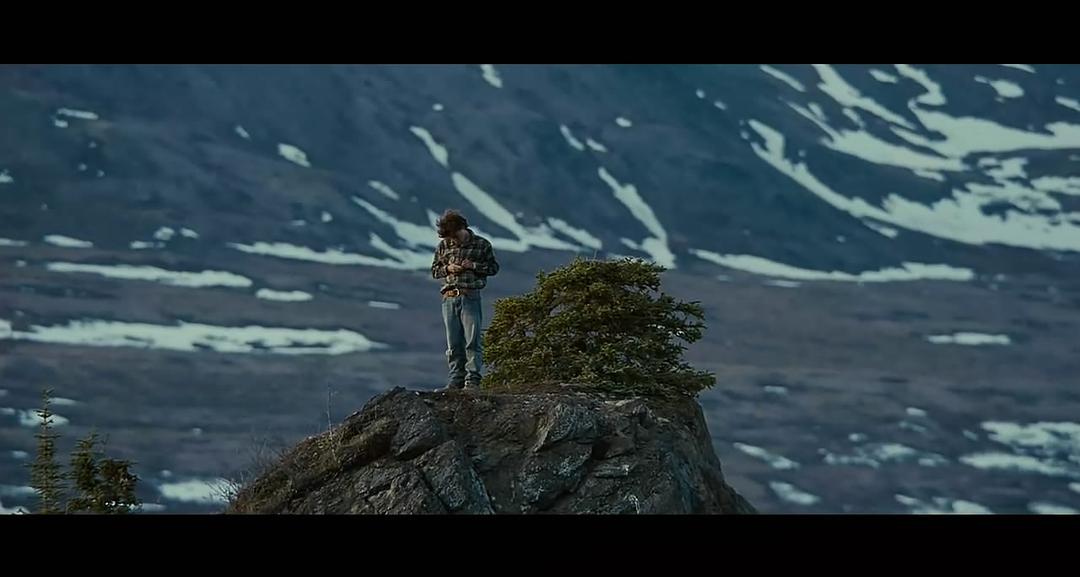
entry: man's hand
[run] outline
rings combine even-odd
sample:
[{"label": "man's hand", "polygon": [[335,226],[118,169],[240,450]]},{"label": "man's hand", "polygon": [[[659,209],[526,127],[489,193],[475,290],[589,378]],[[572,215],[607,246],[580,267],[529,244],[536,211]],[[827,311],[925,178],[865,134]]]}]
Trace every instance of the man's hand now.
[{"label": "man's hand", "polygon": [[447,267],[447,271],[452,274],[457,274],[461,272],[464,268],[457,264],[448,264]]},{"label": "man's hand", "polygon": [[461,266],[464,269],[475,269],[475,263],[474,263],[467,259],[466,259],[462,261]]}]

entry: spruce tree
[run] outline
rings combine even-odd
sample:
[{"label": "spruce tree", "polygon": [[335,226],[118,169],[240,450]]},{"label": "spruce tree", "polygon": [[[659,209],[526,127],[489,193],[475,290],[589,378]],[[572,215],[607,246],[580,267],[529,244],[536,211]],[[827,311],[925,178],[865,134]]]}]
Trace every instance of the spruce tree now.
[{"label": "spruce tree", "polygon": [[[38,497],[37,512],[42,514],[79,513],[106,514],[123,514],[136,511],[140,505],[136,492],[138,477],[130,471],[132,463],[126,460],[105,458],[102,450],[98,449],[100,437],[93,431],[85,438],[78,441],[70,456],[70,470],[65,474],[56,461],[56,441],[60,436],[52,431],[53,415],[51,409],[52,389],[46,389],[43,393],[43,407],[37,411],[40,421],[39,429],[35,436],[37,440],[37,454],[31,466],[31,484]],[[72,483],[73,494],[70,499],[66,499],[66,480]]]},{"label": "spruce tree", "polygon": [[64,476],[56,460],[56,439],[60,436],[52,431],[53,415],[51,408],[52,389],[46,389],[42,395],[42,408],[36,412],[40,420],[35,437],[37,441],[37,452],[35,460],[31,466],[31,485],[38,497],[38,512],[44,514],[55,514],[64,512]]},{"label": "spruce tree", "polygon": [[684,302],[662,292],[660,276],[665,268],[636,259],[605,261],[579,259],[550,273],[539,272],[535,289],[527,294],[496,300],[494,316],[484,338],[485,359],[492,366],[482,382],[485,389],[499,391],[528,391],[561,382],[613,395],[692,396],[714,384],[713,374],[694,369],[681,358],[688,344],[700,339],[705,328],[703,309],[698,302]]}]

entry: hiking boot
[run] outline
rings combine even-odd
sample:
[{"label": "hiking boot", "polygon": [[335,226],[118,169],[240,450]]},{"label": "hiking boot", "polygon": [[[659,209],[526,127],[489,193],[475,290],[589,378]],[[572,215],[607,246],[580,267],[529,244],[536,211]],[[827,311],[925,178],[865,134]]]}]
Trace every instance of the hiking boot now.
[{"label": "hiking boot", "polygon": [[464,390],[468,391],[477,392],[481,391],[481,386],[479,382],[467,382],[464,386]]},{"label": "hiking boot", "polygon": [[462,390],[464,386],[463,383],[450,383],[444,387],[436,390],[436,392],[445,392]]}]

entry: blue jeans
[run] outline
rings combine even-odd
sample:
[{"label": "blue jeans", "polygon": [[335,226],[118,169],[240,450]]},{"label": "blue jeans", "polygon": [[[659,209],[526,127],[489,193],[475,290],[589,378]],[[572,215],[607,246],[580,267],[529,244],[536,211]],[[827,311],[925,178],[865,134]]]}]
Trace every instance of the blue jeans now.
[{"label": "blue jeans", "polygon": [[449,369],[448,384],[454,386],[465,385],[480,385],[482,366],[481,326],[482,322],[482,302],[479,290],[449,298],[442,298],[442,314],[446,331],[447,347],[446,355]]}]

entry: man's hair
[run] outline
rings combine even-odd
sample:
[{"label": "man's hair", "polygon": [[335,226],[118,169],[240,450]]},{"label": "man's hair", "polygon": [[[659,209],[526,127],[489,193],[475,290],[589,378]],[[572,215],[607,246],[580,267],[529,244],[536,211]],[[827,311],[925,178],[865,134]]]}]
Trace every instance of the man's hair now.
[{"label": "man's hair", "polygon": [[452,209],[447,209],[439,219],[436,224],[439,238],[447,238],[451,237],[460,230],[468,227],[468,223],[465,217],[459,211]]}]

